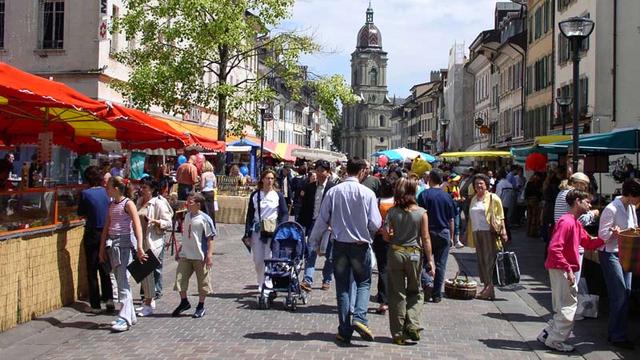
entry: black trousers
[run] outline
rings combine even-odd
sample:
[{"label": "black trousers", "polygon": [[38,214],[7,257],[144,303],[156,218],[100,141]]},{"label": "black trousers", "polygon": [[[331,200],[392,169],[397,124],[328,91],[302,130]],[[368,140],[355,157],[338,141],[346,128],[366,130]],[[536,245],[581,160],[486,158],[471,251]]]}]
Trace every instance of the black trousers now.
[{"label": "black trousers", "polygon": [[[113,298],[113,290],[111,280],[109,274],[99,263],[99,246],[102,229],[98,229],[86,227],[83,238],[85,251],[89,293],[89,300],[91,307],[97,309],[101,308],[100,303],[101,299],[105,301]],[[102,291],[101,293],[98,284],[98,276],[99,274]]]},{"label": "black trousers", "polygon": [[378,272],[377,293],[376,297],[376,301],[380,304],[388,304],[387,287],[387,255],[389,244],[383,239],[381,235],[376,234],[372,245],[372,249],[375,255],[377,264]]}]

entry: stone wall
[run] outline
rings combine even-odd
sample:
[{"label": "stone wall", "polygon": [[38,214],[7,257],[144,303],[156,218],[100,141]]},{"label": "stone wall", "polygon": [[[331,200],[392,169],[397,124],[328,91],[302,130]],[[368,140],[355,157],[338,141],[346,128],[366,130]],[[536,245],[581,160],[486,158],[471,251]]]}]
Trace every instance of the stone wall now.
[{"label": "stone wall", "polygon": [[82,243],[83,225],[70,228],[62,229],[36,235],[14,238],[0,242],[0,332],[72,303],[79,297],[85,297],[88,293],[87,288],[85,258]]}]

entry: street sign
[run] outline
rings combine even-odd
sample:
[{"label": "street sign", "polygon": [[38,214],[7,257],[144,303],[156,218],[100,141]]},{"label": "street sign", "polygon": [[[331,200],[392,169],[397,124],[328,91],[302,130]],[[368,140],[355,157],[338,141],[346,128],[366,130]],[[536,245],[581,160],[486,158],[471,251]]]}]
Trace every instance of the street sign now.
[{"label": "street sign", "polygon": [[108,4],[108,0],[100,0],[100,14],[103,15],[107,15],[108,7],[107,2]]}]

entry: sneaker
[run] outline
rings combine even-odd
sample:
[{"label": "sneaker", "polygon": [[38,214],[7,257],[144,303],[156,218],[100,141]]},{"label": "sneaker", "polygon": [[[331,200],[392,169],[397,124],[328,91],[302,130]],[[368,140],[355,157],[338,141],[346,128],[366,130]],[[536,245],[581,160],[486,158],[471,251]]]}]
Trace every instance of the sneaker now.
[{"label": "sneaker", "polygon": [[192,316],[194,318],[200,318],[204,316],[206,312],[204,308],[204,307],[200,308],[197,308]]},{"label": "sneaker", "polygon": [[108,299],[106,303],[106,310],[109,312],[114,312],[115,310],[115,305],[113,299]]},{"label": "sneaker", "polygon": [[176,317],[180,316],[181,313],[191,308],[191,306],[189,302],[181,302],[172,313],[173,318],[174,317]]},{"label": "sneaker", "polygon": [[150,302],[150,306],[154,311],[156,308],[156,304],[155,300],[152,299],[151,304]]},{"label": "sneaker", "polygon": [[563,342],[549,342],[547,338],[547,341],[545,341],[545,345],[549,348],[560,352],[571,352],[575,350],[574,346],[567,344]]},{"label": "sneaker", "polygon": [[347,338],[338,333],[336,336],[336,340],[338,343],[345,344],[350,344],[350,339]]},{"label": "sneaker", "polygon": [[311,292],[312,290],[311,284],[308,281],[304,280],[300,283],[300,288],[305,291],[307,292]]},{"label": "sneaker", "polygon": [[102,309],[100,308],[91,308],[91,307],[87,309],[86,312],[92,314],[97,315],[102,313]]},{"label": "sneaker", "polygon": [[537,341],[543,344],[545,344],[546,340],[548,336],[548,333],[546,329],[543,329],[541,333],[537,336]]},{"label": "sneaker", "polygon": [[373,341],[374,339],[373,333],[371,331],[368,326],[364,324],[357,321],[354,321],[352,326],[354,331],[358,332],[358,333],[362,338],[363,340],[368,341]]},{"label": "sneaker", "polygon": [[392,343],[396,345],[406,345],[406,341],[404,337],[400,336],[396,337],[395,336],[392,340]]},{"label": "sneaker", "polygon": [[111,326],[111,330],[115,332],[123,332],[129,330],[129,326],[125,320],[121,318],[115,321],[115,323]]},{"label": "sneaker", "polygon": [[585,319],[583,315],[579,314],[576,314],[574,317],[574,321],[580,321]]},{"label": "sneaker", "polygon": [[463,248],[464,247],[464,243],[463,245],[460,241],[457,241],[454,246],[459,249],[459,248]]},{"label": "sneaker", "polygon": [[[114,320],[110,322],[111,327],[112,326],[115,325],[118,321],[119,319],[123,319],[119,317]],[[132,325],[136,325],[137,324],[137,320],[134,320],[132,323]]]},{"label": "sneaker", "polygon": [[420,336],[420,332],[424,329],[413,326],[411,326],[406,328],[404,332],[407,338],[413,341],[419,341],[421,337]]},{"label": "sneaker", "polygon": [[433,303],[440,303],[442,301],[442,297],[433,297],[432,300]]},{"label": "sneaker", "polygon": [[331,286],[331,284],[327,282],[324,282],[321,286],[321,290],[326,291],[330,290]]},{"label": "sneaker", "polygon": [[144,317],[152,315],[154,312],[153,306],[143,305],[142,309],[136,314],[137,316]]}]

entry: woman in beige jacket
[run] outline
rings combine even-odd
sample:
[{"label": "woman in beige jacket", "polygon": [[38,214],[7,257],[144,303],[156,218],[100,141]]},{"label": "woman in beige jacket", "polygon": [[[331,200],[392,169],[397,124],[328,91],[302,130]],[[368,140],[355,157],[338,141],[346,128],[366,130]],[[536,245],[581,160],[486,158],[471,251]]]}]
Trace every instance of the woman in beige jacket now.
[{"label": "woman in beige jacket", "polygon": [[[502,204],[500,198],[496,195],[491,193],[487,190],[489,185],[489,179],[483,174],[476,174],[473,180],[473,187],[476,193],[470,202],[467,235],[468,246],[477,248],[476,249],[480,279],[484,287],[482,291],[477,294],[477,299],[489,300],[493,300],[495,296],[492,279],[499,242],[506,242],[508,238],[504,224],[504,214]],[[499,236],[496,236],[491,230],[491,218],[492,212],[496,222],[501,223]]]}]

